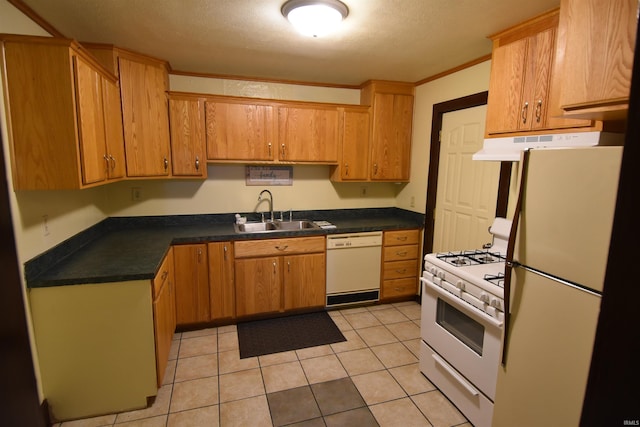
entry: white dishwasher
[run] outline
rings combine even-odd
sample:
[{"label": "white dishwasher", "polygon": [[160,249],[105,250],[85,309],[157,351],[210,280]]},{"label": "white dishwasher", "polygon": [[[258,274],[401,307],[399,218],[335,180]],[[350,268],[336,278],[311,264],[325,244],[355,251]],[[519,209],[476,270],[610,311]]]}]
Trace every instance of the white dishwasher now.
[{"label": "white dishwasher", "polygon": [[326,279],[327,287],[327,307],[360,302],[379,301],[380,287],[381,261],[382,231],[327,235],[327,275]]}]

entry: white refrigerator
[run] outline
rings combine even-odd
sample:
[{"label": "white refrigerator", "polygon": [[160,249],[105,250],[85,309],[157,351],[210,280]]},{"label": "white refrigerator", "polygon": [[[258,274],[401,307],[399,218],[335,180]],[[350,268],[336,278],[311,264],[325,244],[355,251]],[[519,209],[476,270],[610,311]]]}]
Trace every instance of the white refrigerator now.
[{"label": "white refrigerator", "polygon": [[525,170],[521,216],[517,231],[513,259],[515,266],[512,271],[509,326],[506,343],[506,361],[499,369],[493,420],[493,427],[579,426],[599,311],[614,213],[622,152],[622,147],[590,147],[586,148],[536,149],[530,151],[528,166]]}]

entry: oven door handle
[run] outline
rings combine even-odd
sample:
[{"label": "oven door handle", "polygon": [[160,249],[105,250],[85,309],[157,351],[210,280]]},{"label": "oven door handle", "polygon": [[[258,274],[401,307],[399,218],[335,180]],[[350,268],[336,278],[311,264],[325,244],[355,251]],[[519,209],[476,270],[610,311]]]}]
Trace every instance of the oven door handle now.
[{"label": "oven door handle", "polygon": [[470,384],[459,374],[451,367],[439,356],[433,352],[432,357],[437,364],[446,371],[464,388],[473,396],[478,396],[479,392],[477,389]]},{"label": "oven door handle", "polygon": [[503,322],[499,321],[458,297],[453,295],[447,291],[434,284],[424,277],[418,279],[441,297],[457,307],[464,307],[470,309],[473,314],[477,316],[483,321],[497,328],[502,328]]}]

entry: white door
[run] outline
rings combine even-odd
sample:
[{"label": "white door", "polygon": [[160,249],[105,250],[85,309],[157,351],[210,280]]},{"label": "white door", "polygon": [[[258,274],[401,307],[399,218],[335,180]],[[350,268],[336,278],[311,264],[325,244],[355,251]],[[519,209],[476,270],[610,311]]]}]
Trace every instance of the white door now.
[{"label": "white door", "polygon": [[472,161],[472,155],[481,149],[483,144],[486,113],[486,105],[449,112],[443,115],[437,191],[435,212],[433,252],[439,252],[480,248],[483,244],[492,242],[488,229],[495,216],[500,166],[500,162]]}]

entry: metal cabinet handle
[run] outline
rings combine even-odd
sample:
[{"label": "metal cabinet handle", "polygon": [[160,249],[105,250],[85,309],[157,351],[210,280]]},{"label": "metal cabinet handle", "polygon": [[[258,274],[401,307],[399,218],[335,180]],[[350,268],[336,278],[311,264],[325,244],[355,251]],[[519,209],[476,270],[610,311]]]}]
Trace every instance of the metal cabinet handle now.
[{"label": "metal cabinet handle", "polygon": [[114,170],[116,166],[116,162],[115,158],[111,155],[109,155],[110,165],[111,165],[111,169]]},{"label": "metal cabinet handle", "polygon": [[197,251],[197,262],[200,263],[201,263],[202,251],[203,250],[199,249]]},{"label": "metal cabinet handle", "polygon": [[164,164],[164,170],[166,171],[168,170],[169,162],[168,164],[168,160],[165,156],[163,160]]},{"label": "metal cabinet handle", "polygon": [[402,251],[404,252],[396,252],[396,255],[401,256],[403,257],[407,255],[409,253],[406,251]]},{"label": "metal cabinet handle", "polygon": [[270,141],[268,144],[268,152],[270,158],[272,155],[272,144]]},{"label": "metal cabinet handle", "polygon": [[226,262],[227,258],[228,249],[226,245],[223,248],[223,253],[224,251],[223,258]]},{"label": "metal cabinet handle", "polygon": [[106,169],[108,173],[109,167],[109,158],[106,154],[102,157],[105,159],[106,165]]},{"label": "metal cabinet handle", "polygon": [[199,158],[200,157],[196,156],[195,161],[195,166],[196,170],[199,170],[200,166],[200,163]]},{"label": "metal cabinet handle", "polygon": [[527,115],[529,103],[527,102],[525,102],[521,113],[522,123],[525,124],[526,124],[527,120]]},{"label": "metal cabinet handle", "polygon": [[538,100],[536,105],[535,114],[536,118],[536,122],[539,123],[541,122],[541,118],[542,100]]},{"label": "metal cabinet handle", "polygon": [[397,240],[402,241],[406,241],[408,238],[408,236],[399,236],[398,235]]},{"label": "metal cabinet handle", "polygon": [[291,262],[289,261],[287,261],[287,272],[290,272],[291,270]]},{"label": "metal cabinet handle", "polygon": [[277,265],[275,261],[273,263],[273,272],[275,276],[276,273],[276,265]]},{"label": "metal cabinet handle", "polygon": [[396,272],[400,274],[401,274],[405,273],[407,269],[405,268],[403,269],[396,269]]},{"label": "metal cabinet handle", "polygon": [[167,280],[166,279],[169,273],[165,269],[165,272],[164,270],[161,276],[161,281]]},{"label": "metal cabinet handle", "polygon": [[374,169],[373,174],[376,175],[377,175],[378,170],[378,166],[377,163],[374,163]]},{"label": "metal cabinet handle", "polygon": [[288,247],[288,245],[283,245],[285,246],[275,246],[276,249],[280,251],[285,251]]},{"label": "metal cabinet handle", "polygon": [[348,163],[345,163],[345,176],[349,176],[349,167]]},{"label": "metal cabinet handle", "polygon": [[281,148],[281,153],[282,159],[285,159],[286,157],[286,147],[284,143],[282,143]]}]

